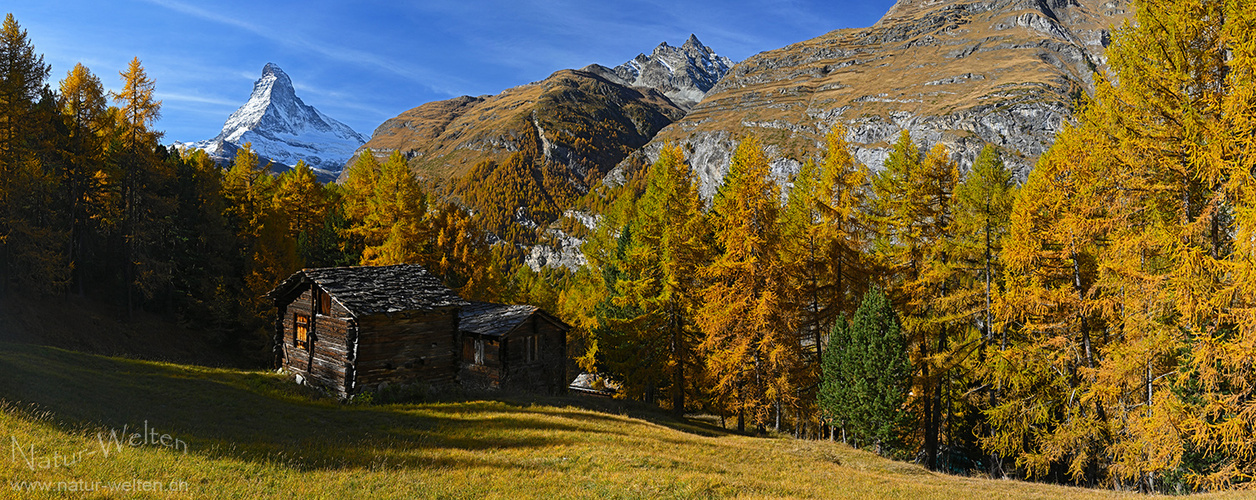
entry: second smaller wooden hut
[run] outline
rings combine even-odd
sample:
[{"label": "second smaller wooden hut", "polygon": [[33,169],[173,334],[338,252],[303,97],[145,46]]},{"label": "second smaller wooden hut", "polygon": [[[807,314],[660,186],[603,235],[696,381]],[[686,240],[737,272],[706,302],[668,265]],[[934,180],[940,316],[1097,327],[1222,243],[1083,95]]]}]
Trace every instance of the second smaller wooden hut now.
[{"label": "second smaller wooden hut", "polygon": [[532,305],[506,305],[478,302],[462,307],[459,324],[461,343],[460,382],[465,386],[486,389],[512,389],[553,394],[565,392],[569,379],[566,372],[566,333],[571,327]]}]

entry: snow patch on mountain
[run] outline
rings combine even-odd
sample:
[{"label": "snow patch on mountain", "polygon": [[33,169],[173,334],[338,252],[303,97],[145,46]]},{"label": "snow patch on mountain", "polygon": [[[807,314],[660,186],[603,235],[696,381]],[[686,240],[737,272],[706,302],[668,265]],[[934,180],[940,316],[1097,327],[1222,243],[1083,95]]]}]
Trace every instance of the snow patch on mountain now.
[{"label": "snow patch on mountain", "polygon": [[346,125],[305,104],[296,94],[291,78],[275,64],[269,62],[263,69],[261,78],[255,82],[252,93],[248,101],[228,117],[219,135],[212,139],[190,143],[175,143],[176,147],[187,147],[203,149],[219,162],[231,161],[239,147],[249,142],[257,154],[277,164],[290,167],[302,160],[319,174],[320,178],[334,178],[357,149],[365,143],[367,138]]}]

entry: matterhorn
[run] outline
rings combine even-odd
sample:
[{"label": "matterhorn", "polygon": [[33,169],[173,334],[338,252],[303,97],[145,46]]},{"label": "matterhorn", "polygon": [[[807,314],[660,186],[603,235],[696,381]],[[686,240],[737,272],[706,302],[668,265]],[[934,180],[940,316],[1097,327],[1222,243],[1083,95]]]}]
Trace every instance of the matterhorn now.
[{"label": "matterhorn", "polygon": [[252,94],[246,103],[228,117],[219,135],[212,139],[193,143],[176,143],[176,146],[203,149],[219,162],[230,162],[238,149],[246,143],[251,143],[253,150],[266,161],[271,161],[273,170],[282,171],[302,160],[324,180],[334,179],[357,148],[366,143],[366,138],[346,125],[325,115],[313,107],[305,104],[296,94],[291,78],[275,64],[269,62],[263,69],[261,78],[254,83]]}]

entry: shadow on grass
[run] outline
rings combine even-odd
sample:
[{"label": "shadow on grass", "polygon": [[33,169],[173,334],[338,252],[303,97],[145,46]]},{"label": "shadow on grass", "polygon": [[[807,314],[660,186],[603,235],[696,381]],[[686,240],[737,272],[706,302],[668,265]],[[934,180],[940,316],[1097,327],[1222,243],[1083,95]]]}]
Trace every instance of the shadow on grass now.
[{"label": "shadow on grass", "polygon": [[[587,420],[600,420],[609,423],[625,423],[628,418],[645,421],[681,432],[706,437],[719,437],[733,435],[737,433],[701,420],[677,417],[663,409],[642,402],[581,395],[546,396],[534,395],[512,395],[499,392],[479,392],[465,395],[473,399],[491,401],[515,407],[519,411],[525,411],[532,405],[542,405],[553,408],[544,412],[547,414]],[[596,413],[564,411],[565,408],[574,408]],[[446,401],[459,401],[451,398]]]},{"label": "shadow on grass", "polygon": [[581,433],[614,431],[605,420],[615,418],[580,412],[547,411],[513,402],[483,401],[446,404],[368,406],[344,406],[275,374],[185,366],[99,356],[40,346],[0,343],[0,399],[15,403],[32,404],[55,415],[54,423],[68,432],[92,435],[99,431],[148,428],[186,441],[190,453],[255,461],[280,462],[297,469],[388,466],[393,467],[518,467],[478,451],[563,446],[582,438]]}]

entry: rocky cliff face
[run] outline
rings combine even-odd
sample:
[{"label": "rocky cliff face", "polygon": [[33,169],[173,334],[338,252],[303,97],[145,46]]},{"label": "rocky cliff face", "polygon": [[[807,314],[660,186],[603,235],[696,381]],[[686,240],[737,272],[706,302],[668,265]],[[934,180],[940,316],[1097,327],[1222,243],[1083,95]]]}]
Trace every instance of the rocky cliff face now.
[{"label": "rocky cliff face", "polygon": [[651,88],[663,93],[676,104],[687,111],[703,99],[708,91],[718,83],[734,64],[729,58],[720,56],[700,42],[693,34],[679,47],[671,46],[664,42],[654,49],[650,55],[640,54],[633,59],[613,68],[608,68],[595,64],[584,67],[583,71],[592,72],[623,85]]},{"label": "rocky cliff face", "polygon": [[701,181],[704,196],[710,197],[722,182],[736,140],[754,133],[777,159],[773,166],[782,180],[795,171],[802,160],[820,151],[824,134],[836,123],[845,124],[859,160],[878,170],[900,130],[908,130],[919,144],[945,143],[962,165],[969,165],[986,142],[1003,147],[1006,161],[1023,176],[1048,147],[1079,93],[1093,90],[1093,73],[1106,69],[1105,50],[1113,24],[1119,26],[1130,10],[1127,0],[900,0],[876,26],[835,31],[820,37],[759,54],[735,66],[686,117],[660,132],[653,141],[607,176],[607,182],[617,182],[628,171],[654,160],[663,141],[682,143]]},{"label": "rocky cliff face", "polygon": [[275,64],[269,63],[263,69],[261,78],[255,82],[253,90],[248,101],[228,117],[219,135],[212,139],[191,143],[176,143],[177,146],[187,146],[203,149],[219,162],[230,162],[238,148],[246,143],[252,143],[252,149],[265,159],[283,166],[293,166],[299,161],[305,161],[325,181],[337,176],[345,162],[367,139],[346,125],[323,114],[313,107],[305,104],[296,94],[291,78]]}]

